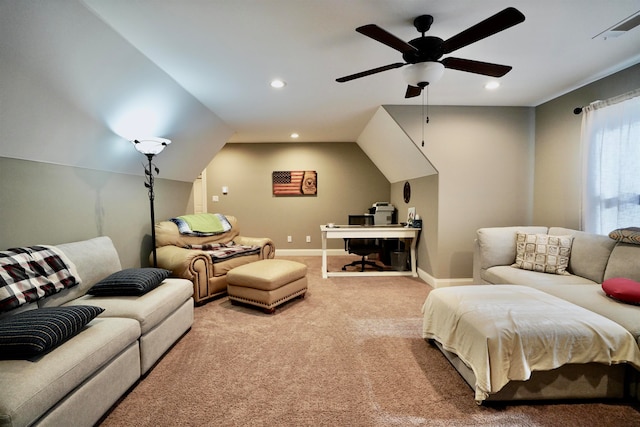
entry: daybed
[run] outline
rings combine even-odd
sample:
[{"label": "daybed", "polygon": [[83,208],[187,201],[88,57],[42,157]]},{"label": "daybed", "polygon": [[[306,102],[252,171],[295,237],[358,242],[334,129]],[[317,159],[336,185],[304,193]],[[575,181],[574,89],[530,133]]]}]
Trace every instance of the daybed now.
[{"label": "daybed", "polygon": [[[476,392],[476,401],[565,398],[591,398],[637,396],[640,392],[638,381],[640,333],[640,306],[613,299],[604,292],[602,285],[621,277],[640,282],[640,245],[627,239],[615,240],[609,237],[558,227],[498,227],[478,229],[474,256],[474,285],[432,291],[423,308],[425,315],[423,336],[437,345]],[[517,245],[518,239],[534,238],[536,234],[543,241],[550,236],[568,236],[569,247],[563,260],[554,253],[552,266],[524,265],[523,244]],[[602,354],[588,356],[590,349],[578,349],[578,335],[592,344],[602,339],[611,345]],[[486,349],[479,357],[471,355],[480,344],[460,343],[463,335],[468,339],[481,338]],[[592,336],[583,336],[575,329],[589,324]],[[558,356],[556,352],[567,343],[573,353]],[[539,347],[532,349],[522,343],[529,339]],[[493,356],[493,361],[480,360]],[[517,354],[524,349],[529,354]],[[496,359],[499,355],[503,358],[499,363]],[[505,377],[509,382],[502,387]],[[577,320],[580,326],[573,324]]]},{"label": "daybed", "polygon": [[[111,240],[106,236],[89,240],[59,245],[48,248],[69,262],[69,273],[81,283],[3,313],[0,325],[14,325],[17,319],[36,314],[45,317],[44,329],[49,327],[47,316],[55,310],[67,310],[75,315],[84,309],[100,314],[83,327],[79,325],[79,332],[56,346],[39,354],[19,358],[8,355],[8,347],[2,347],[0,365],[0,426],[60,425],[93,426],[141,376],[151,369],[158,360],[193,324],[192,283],[183,279],[162,278],[169,274],[156,269],[121,269],[120,260]],[[131,289],[128,276],[138,272],[144,277],[149,291],[139,296],[99,296],[87,294],[96,283],[106,278],[112,282],[109,294],[140,293],[140,289]],[[154,273],[155,283],[146,279],[148,272]],[[128,292],[120,290],[129,288]]]},{"label": "daybed", "polygon": [[[196,304],[203,303],[227,292],[226,273],[234,268],[255,261],[274,258],[275,254],[275,246],[272,239],[241,236],[237,218],[229,215],[224,215],[222,219],[228,221],[230,229],[224,232],[207,235],[197,235],[197,230],[191,230],[194,234],[187,234],[181,231],[175,221],[169,220],[161,222],[155,225],[157,256],[157,266],[172,271],[172,276],[186,279],[193,282],[193,297]],[[219,215],[220,214],[199,214],[195,216]]]}]

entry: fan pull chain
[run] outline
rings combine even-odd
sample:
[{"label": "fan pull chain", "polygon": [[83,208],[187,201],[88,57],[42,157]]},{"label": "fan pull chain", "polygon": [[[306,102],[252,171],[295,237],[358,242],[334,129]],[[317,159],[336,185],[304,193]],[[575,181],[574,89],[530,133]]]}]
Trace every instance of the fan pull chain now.
[{"label": "fan pull chain", "polygon": [[426,94],[427,101],[426,106],[427,104],[426,110],[427,110],[425,123],[429,123],[429,86],[425,86],[427,87],[425,89],[427,93]]},{"label": "fan pull chain", "polygon": [[[428,102],[428,84],[422,91],[422,139],[421,146],[424,147],[424,136],[425,124],[429,124],[429,115],[428,111],[429,107]],[[425,92],[427,92],[426,95],[427,99],[426,108],[426,116],[425,113]]]},{"label": "fan pull chain", "polygon": [[422,139],[421,146],[424,147],[424,126],[425,108],[425,104],[424,100],[425,96],[424,93],[424,89],[421,94],[422,96]]}]

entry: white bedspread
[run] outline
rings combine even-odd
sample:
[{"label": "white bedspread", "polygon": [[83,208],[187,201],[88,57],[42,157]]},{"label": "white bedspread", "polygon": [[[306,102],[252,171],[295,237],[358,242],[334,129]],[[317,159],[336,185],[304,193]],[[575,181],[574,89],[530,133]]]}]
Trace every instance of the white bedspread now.
[{"label": "white bedspread", "polygon": [[628,362],[640,370],[640,351],[631,333],[618,324],[602,316],[541,291],[524,286],[510,285],[472,285],[434,289],[428,296],[422,308],[424,314],[423,337],[436,340],[447,350],[455,353],[474,372],[476,379],[476,400],[485,400],[489,394],[497,392],[511,380],[528,380],[532,371],[551,370],[570,363],[577,364],[597,362],[609,365]]}]

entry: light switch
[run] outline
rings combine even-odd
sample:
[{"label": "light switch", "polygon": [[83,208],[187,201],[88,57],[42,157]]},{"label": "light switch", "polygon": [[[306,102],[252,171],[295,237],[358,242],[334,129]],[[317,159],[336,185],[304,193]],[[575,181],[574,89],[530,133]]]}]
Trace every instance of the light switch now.
[{"label": "light switch", "polygon": [[226,195],[228,192],[228,188],[227,186],[223,186],[222,189],[222,193]]}]

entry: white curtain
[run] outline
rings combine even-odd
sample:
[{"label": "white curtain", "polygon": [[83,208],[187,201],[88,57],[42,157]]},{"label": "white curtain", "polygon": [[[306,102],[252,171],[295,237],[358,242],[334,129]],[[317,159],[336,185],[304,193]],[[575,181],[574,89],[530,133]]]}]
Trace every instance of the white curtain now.
[{"label": "white curtain", "polygon": [[582,131],[583,175],[582,204],[582,227],[584,231],[605,235],[616,228],[634,226],[640,226],[640,89],[605,101],[597,101],[583,108]]}]

